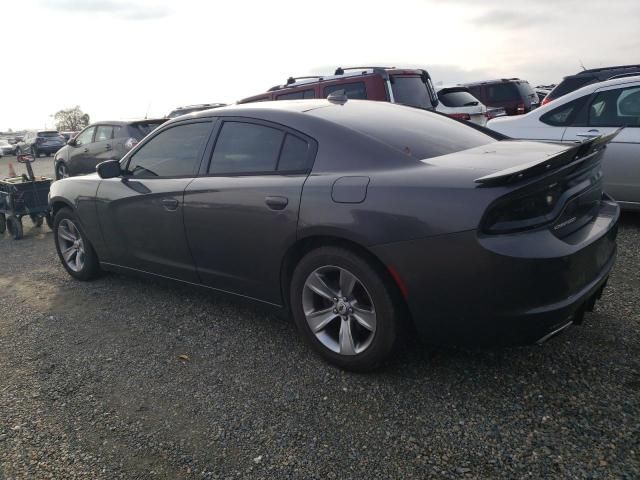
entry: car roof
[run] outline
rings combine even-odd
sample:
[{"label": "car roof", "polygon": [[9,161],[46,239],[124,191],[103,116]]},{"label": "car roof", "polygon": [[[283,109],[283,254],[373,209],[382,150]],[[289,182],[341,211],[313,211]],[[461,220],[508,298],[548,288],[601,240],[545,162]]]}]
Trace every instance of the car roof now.
[{"label": "car roof", "polygon": [[616,70],[621,72],[625,70],[640,70],[640,65],[621,65],[619,66],[615,66],[603,67],[591,69],[587,69],[579,72],[575,74],[564,77],[564,79],[576,77],[582,77],[586,76],[591,77],[596,77],[601,76],[597,74],[615,75]]},{"label": "car roof", "polygon": [[474,86],[487,84],[504,83],[515,83],[522,82],[527,83],[529,81],[515,77],[513,78],[504,78],[491,80],[472,82],[460,84],[463,86]]}]

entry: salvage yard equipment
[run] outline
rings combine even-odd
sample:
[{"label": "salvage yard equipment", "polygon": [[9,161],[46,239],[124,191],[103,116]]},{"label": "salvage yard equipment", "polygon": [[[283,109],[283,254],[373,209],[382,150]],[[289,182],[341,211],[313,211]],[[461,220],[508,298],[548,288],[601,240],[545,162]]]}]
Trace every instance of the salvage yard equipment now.
[{"label": "salvage yard equipment", "polygon": [[18,155],[18,163],[25,163],[29,174],[0,180],[0,234],[4,234],[7,229],[13,239],[17,240],[23,237],[22,217],[29,216],[36,227],[41,227],[44,218],[50,228],[52,221],[48,204],[48,196],[52,179],[45,177],[36,177],[30,165],[36,159],[31,155]]}]

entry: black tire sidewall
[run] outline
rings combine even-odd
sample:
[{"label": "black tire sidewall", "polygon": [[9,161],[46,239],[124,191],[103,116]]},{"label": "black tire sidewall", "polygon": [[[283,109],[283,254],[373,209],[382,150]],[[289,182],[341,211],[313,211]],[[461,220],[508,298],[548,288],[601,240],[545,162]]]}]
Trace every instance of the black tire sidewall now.
[{"label": "black tire sidewall", "polygon": [[5,233],[6,229],[6,217],[4,213],[0,213],[0,235],[2,235]]},{"label": "black tire sidewall", "polygon": [[56,164],[55,171],[56,180],[60,180],[64,178],[61,174],[61,169],[67,167],[62,163],[64,162],[59,162]]},{"label": "black tire sidewall", "polygon": [[[86,281],[91,280],[97,277],[99,273],[99,264],[97,256],[92,246],[82,228],[76,216],[72,210],[68,208],[62,208],[56,214],[53,221],[54,240],[57,253],[62,264],[66,271],[73,277],[79,280]],[[85,248],[85,262],[83,268],[77,272],[69,268],[62,255],[60,248],[58,236],[58,226],[63,219],[67,219],[74,223],[82,238]]]},{"label": "black tire sidewall", "polygon": [[[359,255],[349,250],[339,247],[321,247],[309,253],[299,262],[294,271],[291,282],[290,291],[290,306],[295,323],[305,339],[320,355],[328,361],[342,368],[355,371],[369,371],[375,369],[389,356],[397,340],[399,322],[397,309],[388,285],[383,275],[369,262]],[[358,277],[372,297],[377,318],[375,334],[371,344],[364,352],[352,356],[340,355],[330,350],[322,344],[308,326],[302,307],[302,294],[305,282],[311,272],[320,267],[329,265],[343,267]]]},{"label": "black tire sidewall", "polygon": [[17,217],[13,216],[9,216],[6,220],[7,224],[7,229],[14,240],[20,240],[23,236],[23,229],[21,221]]}]

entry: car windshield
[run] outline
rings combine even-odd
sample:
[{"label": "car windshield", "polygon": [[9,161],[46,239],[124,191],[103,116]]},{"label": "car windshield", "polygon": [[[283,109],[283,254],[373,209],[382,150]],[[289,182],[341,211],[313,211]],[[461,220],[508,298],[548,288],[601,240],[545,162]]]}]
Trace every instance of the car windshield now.
[{"label": "car windshield", "polygon": [[395,103],[397,103],[420,108],[431,109],[432,107],[427,86],[423,81],[421,77],[416,75],[410,76],[403,76],[393,75],[391,84]]},{"label": "car windshield", "polygon": [[478,98],[476,98],[464,88],[458,89],[443,89],[438,92],[438,97],[442,104],[448,107],[456,107],[475,106],[479,104]]}]

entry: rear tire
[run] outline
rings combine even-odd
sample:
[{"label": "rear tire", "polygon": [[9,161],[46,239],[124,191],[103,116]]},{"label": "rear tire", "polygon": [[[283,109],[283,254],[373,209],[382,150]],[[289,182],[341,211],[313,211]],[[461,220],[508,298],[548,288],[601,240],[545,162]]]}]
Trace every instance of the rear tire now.
[{"label": "rear tire", "polygon": [[290,303],[294,319],[304,338],[325,360],[342,368],[355,371],[369,371],[378,367],[390,354],[395,346],[398,335],[400,309],[395,305],[393,293],[380,269],[359,255],[347,249],[338,247],[322,247],[308,253],[297,265],[292,276],[290,292]]},{"label": "rear tire", "polygon": [[23,229],[21,221],[18,217],[11,215],[6,220],[8,230],[11,237],[15,240],[19,240],[23,238]]},{"label": "rear tire", "polygon": [[61,262],[66,271],[73,277],[82,281],[87,281],[92,280],[98,277],[100,273],[98,258],[91,244],[81,228],[79,222],[75,213],[68,208],[62,208],[56,214],[54,220],[54,237],[56,249]]},{"label": "rear tire", "polygon": [[0,214],[0,235],[2,235],[5,233],[6,229],[6,218],[5,214],[1,213]]}]

